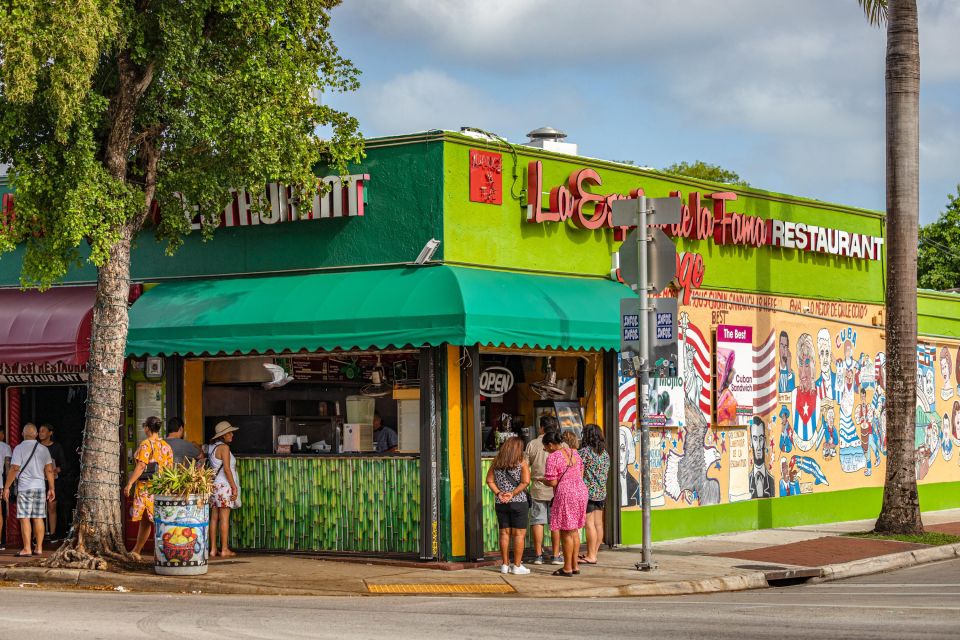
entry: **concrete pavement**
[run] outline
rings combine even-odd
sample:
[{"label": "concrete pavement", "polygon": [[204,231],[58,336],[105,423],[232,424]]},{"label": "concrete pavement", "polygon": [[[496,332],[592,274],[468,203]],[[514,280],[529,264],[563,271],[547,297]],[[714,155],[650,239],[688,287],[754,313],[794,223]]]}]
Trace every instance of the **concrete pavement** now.
[{"label": "concrete pavement", "polygon": [[[917,549],[918,545],[836,537],[840,532],[869,530],[872,520],[834,524],[736,533],[658,543],[653,547],[658,570],[640,573],[633,567],[641,558],[637,548],[601,551],[598,566],[582,566],[581,575],[569,578],[549,575],[556,567],[527,565],[534,572],[527,576],[501,575],[495,566],[444,572],[416,565],[400,566],[361,561],[344,562],[308,556],[242,554],[233,559],[212,561],[208,575],[191,578],[157,577],[150,571],[119,573],[47,569],[25,566],[0,566],[0,580],[72,586],[122,588],[130,591],[254,595],[361,596],[382,593],[506,594],[536,598],[592,596],[599,597],[703,593],[761,588],[796,577],[832,579],[881,571],[954,557],[960,554],[960,545]],[[928,528],[960,522],[960,509],[923,514]],[[9,551],[0,560],[10,562],[13,551]]]},{"label": "concrete pavement", "polygon": [[893,638],[906,640],[957,637],[960,594],[960,559],[858,579],[777,589],[679,597],[640,599],[567,599],[392,597],[377,598],[208,596],[200,598],[179,595],[40,591],[34,588],[0,589],[4,606],[0,621],[0,638],[47,637],[132,640],[163,637],[188,638],[192,640],[329,638],[346,639],[387,637],[398,640],[422,640],[426,638],[531,638],[648,637],[666,640],[674,638],[734,639],[833,638]]}]

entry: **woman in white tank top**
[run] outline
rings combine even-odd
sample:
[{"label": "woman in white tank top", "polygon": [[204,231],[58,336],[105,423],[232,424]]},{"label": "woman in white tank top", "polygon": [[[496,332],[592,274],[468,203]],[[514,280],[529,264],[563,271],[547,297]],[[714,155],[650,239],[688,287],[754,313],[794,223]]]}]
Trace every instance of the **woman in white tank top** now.
[{"label": "woman in white tank top", "polygon": [[[236,554],[228,548],[230,511],[241,506],[240,491],[236,469],[236,459],[231,452],[229,444],[233,439],[233,432],[239,430],[226,421],[221,421],[216,425],[214,436],[211,443],[207,448],[207,456],[214,475],[213,490],[210,497],[210,557],[231,557]],[[217,543],[219,534],[219,550]]]}]

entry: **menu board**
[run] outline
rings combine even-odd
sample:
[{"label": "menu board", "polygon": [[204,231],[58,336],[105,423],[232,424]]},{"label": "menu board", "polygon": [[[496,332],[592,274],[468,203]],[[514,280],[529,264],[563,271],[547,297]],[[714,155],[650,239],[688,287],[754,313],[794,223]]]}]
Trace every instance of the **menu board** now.
[{"label": "menu board", "polygon": [[[349,382],[366,383],[370,381],[372,372],[378,365],[378,355],[353,355],[344,354],[340,356],[291,356],[289,369],[296,382]],[[394,354],[379,356],[379,366],[383,369],[386,379],[383,381],[388,383],[415,381],[419,380],[418,357],[412,354]]]}]

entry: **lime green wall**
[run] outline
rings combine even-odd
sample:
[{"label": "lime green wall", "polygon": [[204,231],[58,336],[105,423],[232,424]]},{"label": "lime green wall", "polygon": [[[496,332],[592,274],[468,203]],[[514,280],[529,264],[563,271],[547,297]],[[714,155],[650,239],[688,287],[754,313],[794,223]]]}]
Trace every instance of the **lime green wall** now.
[{"label": "lime green wall", "polygon": [[[874,518],[878,516],[882,500],[882,486],[849,490],[807,494],[792,497],[751,500],[729,504],[693,508],[658,510],[652,512],[652,534],[655,541],[698,536],[737,531],[785,527]],[[960,482],[919,485],[921,510],[928,511],[960,507]],[[621,511],[622,545],[642,544],[641,510]]]},{"label": "lime green wall", "polygon": [[[527,224],[525,202],[519,195],[525,187],[528,161],[543,160],[544,191],[566,182],[571,171],[585,167],[595,168],[604,182],[595,193],[624,193],[641,186],[649,197],[667,196],[673,190],[702,192],[705,206],[712,202],[704,197],[713,192],[735,190],[740,198],[727,209],[736,212],[832,227],[851,232],[882,236],[882,214],[761,191],[674,177],[626,165],[517,147],[518,163],[507,147],[448,132],[444,149],[444,233],[445,257],[448,261],[601,276],[608,275],[615,246],[612,229],[589,231],[555,223]],[[707,266],[703,287],[708,288],[879,303],[883,298],[883,262],[855,260],[774,248],[719,247],[711,241],[681,241],[678,248],[702,253]],[[469,150],[473,148],[502,152],[504,202],[501,206],[469,202]],[[515,164],[518,178],[515,183],[512,176]]]},{"label": "lime green wall", "polygon": [[920,335],[960,338],[960,294],[921,290],[918,294],[918,322]]}]

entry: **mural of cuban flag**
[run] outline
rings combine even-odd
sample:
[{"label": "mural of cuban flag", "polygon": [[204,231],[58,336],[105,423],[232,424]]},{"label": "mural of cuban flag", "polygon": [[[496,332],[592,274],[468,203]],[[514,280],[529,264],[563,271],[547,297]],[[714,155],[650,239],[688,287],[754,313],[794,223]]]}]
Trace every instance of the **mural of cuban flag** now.
[{"label": "mural of cuban flag", "polygon": [[830,485],[821,467],[813,458],[805,456],[793,456],[792,459],[795,466],[799,471],[809,474],[813,477],[815,485]]}]

